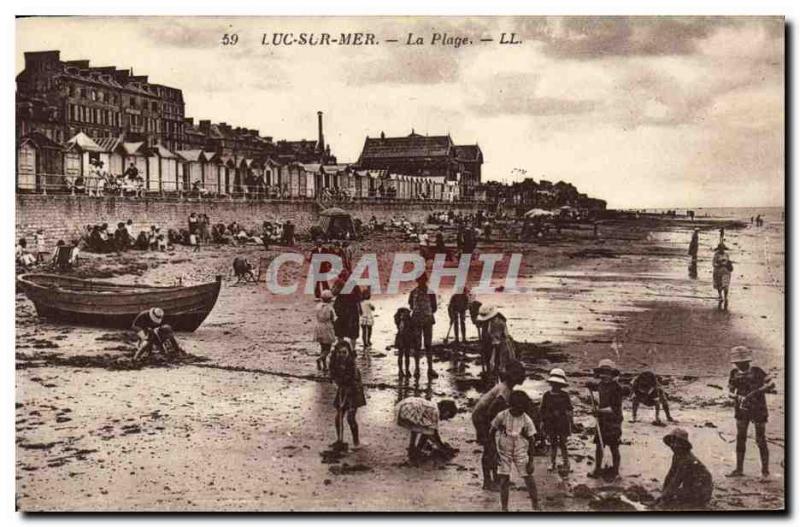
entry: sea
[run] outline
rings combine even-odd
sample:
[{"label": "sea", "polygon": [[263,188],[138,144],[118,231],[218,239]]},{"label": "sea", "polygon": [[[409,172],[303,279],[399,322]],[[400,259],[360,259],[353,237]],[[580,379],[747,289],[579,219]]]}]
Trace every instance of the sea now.
[{"label": "sea", "polygon": [[696,219],[701,217],[739,220],[749,222],[751,217],[754,218],[759,215],[767,222],[774,223],[781,223],[785,222],[785,207],[708,207],[710,208],[699,207],[688,209],[684,208],[668,209],[664,208],[650,209],[646,209],[645,212],[658,214],[671,210],[675,210],[680,215],[684,215],[687,210],[694,210]]}]

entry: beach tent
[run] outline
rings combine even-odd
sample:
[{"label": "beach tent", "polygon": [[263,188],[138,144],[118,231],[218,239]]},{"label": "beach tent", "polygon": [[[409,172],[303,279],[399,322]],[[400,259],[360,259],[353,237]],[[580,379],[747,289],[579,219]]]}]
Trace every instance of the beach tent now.
[{"label": "beach tent", "polygon": [[329,238],[339,239],[344,238],[349,233],[349,239],[355,239],[356,233],[352,217],[349,213],[342,209],[334,207],[320,212],[320,226],[323,233]]},{"label": "beach tent", "polygon": [[524,215],[526,218],[545,217],[551,217],[555,215],[555,213],[551,211],[546,210],[537,208],[535,208],[526,212]]}]

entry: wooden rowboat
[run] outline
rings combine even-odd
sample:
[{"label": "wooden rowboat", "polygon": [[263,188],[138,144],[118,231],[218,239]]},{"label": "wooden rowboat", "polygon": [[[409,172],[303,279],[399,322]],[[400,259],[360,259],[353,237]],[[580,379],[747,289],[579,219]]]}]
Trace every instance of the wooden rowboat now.
[{"label": "wooden rowboat", "polygon": [[164,322],[177,331],[193,331],[197,329],[214,307],[220,290],[222,277],[218,275],[215,282],[186,287],[174,286],[125,285],[99,281],[84,280],[65,276],[46,274],[23,274],[17,278],[18,286],[34,304],[39,316],[75,323],[101,327],[130,328],[134,319],[140,312],[153,307],[160,307],[165,313]]}]

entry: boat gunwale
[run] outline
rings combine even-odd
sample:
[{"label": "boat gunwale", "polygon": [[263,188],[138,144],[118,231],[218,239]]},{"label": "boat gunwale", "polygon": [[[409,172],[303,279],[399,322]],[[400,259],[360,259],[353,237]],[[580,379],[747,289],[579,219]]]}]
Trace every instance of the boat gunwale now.
[{"label": "boat gunwale", "polygon": [[[164,293],[170,293],[203,289],[210,289],[221,286],[221,280],[186,286],[165,286],[118,284],[109,282],[88,280],[43,273],[26,273],[17,277],[17,282],[26,287],[30,287],[43,292],[58,292],[105,297],[108,292],[116,295],[135,296]],[[40,284],[30,278],[39,276],[79,284],[94,285],[102,287],[108,287],[121,290],[115,291],[102,291],[65,289],[60,286],[48,286]]]}]

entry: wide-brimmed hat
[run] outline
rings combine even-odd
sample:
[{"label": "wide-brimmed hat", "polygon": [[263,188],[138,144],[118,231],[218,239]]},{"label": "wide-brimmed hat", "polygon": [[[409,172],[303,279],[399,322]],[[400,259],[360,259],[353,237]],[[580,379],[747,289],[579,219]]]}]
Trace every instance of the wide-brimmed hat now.
[{"label": "wide-brimmed hat", "polygon": [[681,428],[674,428],[667,434],[663,437],[663,441],[666,445],[671,446],[677,443],[682,444],[690,449],[692,448],[692,444],[689,440],[689,436],[687,431]]},{"label": "wide-brimmed hat", "polygon": [[613,360],[609,359],[603,359],[599,361],[598,366],[594,369],[595,373],[608,372],[616,376],[620,373],[615,364]]},{"label": "wide-brimmed hat", "polygon": [[730,362],[733,363],[744,362],[748,362],[752,361],[752,351],[748,347],[744,346],[734,346],[730,351]]},{"label": "wide-brimmed hat", "polygon": [[555,383],[564,385],[568,384],[564,370],[560,368],[555,368],[550,371],[549,376],[547,379],[547,383]]},{"label": "wide-brimmed hat", "polygon": [[726,250],[728,249],[726,245],[722,242],[720,242],[717,246],[715,250]]},{"label": "wide-brimmed hat", "polygon": [[161,308],[156,307],[149,309],[149,316],[152,321],[156,324],[161,324],[164,316],[164,312]]},{"label": "wide-brimmed hat", "polygon": [[320,296],[322,301],[326,302],[330,302],[333,298],[333,294],[331,290],[327,289],[322,291]]},{"label": "wide-brimmed hat", "polygon": [[498,314],[498,310],[495,306],[489,305],[482,305],[479,310],[479,312],[477,316],[477,320],[481,322],[488,321],[494,317]]}]

